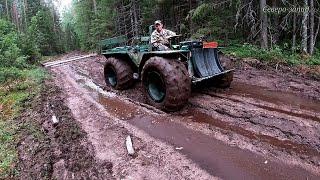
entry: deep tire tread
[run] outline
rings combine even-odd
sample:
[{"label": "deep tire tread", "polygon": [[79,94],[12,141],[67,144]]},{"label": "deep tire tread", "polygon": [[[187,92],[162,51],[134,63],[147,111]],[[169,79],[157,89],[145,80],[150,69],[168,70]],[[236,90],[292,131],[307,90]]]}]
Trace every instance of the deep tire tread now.
[{"label": "deep tire tread", "polygon": [[[105,65],[105,69],[110,66],[111,66],[115,69],[117,76],[117,84],[114,88],[118,90],[124,90],[130,88],[133,84],[134,83],[133,76],[133,71],[129,64],[123,60],[111,57],[107,59]],[[106,80],[107,85],[109,85],[108,81]]]},{"label": "deep tire tread", "polygon": [[167,111],[176,111],[182,108],[187,103],[191,93],[191,78],[187,75],[189,75],[187,70],[183,63],[177,60],[172,59],[168,59],[161,57],[151,57],[146,63],[143,69],[142,74],[142,81],[145,83],[147,79],[147,72],[153,69],[161,73],[165,82],[166,88],[166,96],[164,100],[160,103],[154,102],[150,96],[149,96],[147,88],[145,86],[145,93],[148,98],[149,103],[154,106],[160,109]]}]

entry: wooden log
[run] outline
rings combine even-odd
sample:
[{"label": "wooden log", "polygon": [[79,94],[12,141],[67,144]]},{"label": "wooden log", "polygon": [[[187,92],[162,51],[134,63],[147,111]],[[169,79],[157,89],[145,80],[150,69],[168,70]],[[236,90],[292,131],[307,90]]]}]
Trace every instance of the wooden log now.
[{"label": "wooden log", "polygon": [[55,66],[69,62],[76,61],[87,58],[95,56],[97,56],[97,54],[92,54],[88,55],[75,58],[68,59],[64,60],[57,61],[45,63],[42,65],[46,67],[51,67]]}]

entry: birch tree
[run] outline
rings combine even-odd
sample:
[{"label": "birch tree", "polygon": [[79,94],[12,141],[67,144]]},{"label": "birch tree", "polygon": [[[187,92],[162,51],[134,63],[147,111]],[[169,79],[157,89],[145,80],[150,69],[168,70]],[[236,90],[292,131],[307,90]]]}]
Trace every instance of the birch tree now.
[{"label": "birch tree", "polygon": [[266,5],[266,0],[260,0],[260,16],[261,26],[260,24],[261,38],[260,42],[261,44],[261,48],[266,49],[268,49],[268,19],[267,15],[264,11],[264,7],[265,8],[267,4]]},{"label": "birch tree", "polygon": [[[302,23],[302,42],[301,40],[302,52],[304,54],[308,54],[308,13],[306,10],[303,14]],[[304,7],[308,7],[308,0],[304,0]]]},{"label": "birch tree", "polygon": [[315,37],[314,31],[315,21],[315,13],[314,4],[314,0],[310,0],[310,21],[309,19],[310,23],[310,31],[309,48],[309,54],[313,55],[312,54],[314,53]]}]

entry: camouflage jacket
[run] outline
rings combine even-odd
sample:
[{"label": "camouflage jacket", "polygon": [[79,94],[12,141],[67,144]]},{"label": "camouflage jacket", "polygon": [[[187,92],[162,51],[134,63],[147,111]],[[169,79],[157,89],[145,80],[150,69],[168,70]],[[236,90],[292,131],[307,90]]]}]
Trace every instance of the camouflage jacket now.
[{"label": "camouflage jacket", "polygon": [[151,44],[155,47],[159,47],[157,46],[169,44],[168,38],[171,36],[175,36],[177,34],[171,31],[166,29],[162,29],[161,33],[156,30],[152,33],[151,38]]}]

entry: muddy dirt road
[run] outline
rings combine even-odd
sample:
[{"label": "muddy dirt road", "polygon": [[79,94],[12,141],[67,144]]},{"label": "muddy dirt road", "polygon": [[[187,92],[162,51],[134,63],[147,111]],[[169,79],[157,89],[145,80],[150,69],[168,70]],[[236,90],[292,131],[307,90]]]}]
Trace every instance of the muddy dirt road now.
[{"label": "muddy dirt road", "polygon": [[[192,96],[184,109],[178,112],[168,114],[148,106],[142,93],[142,86],[140,82],[136,83],[134,88],[126,91],[115,91],[105,86],[103,75],[104,58],[97,56],[75,62],[71,62],[50,68],[55,84],[63,91],[64,102],[70,110],[73,116],[87,135],[88,142],[93,145],[95,159],[112,163],[112,174],[113,178],[134,179],[211,179],[215,178],[230,179],[320,179],[320,86],[318,81],[270,70],[260,70],[246,63],[239,64],[235,74],[235,78],[231,88],[225,90],[210,88],[194,89]],[[125,147],[125,139],[128,135],[132,136],[136,154],[132,157],[127,155]],[[55,173],[58,179],[62,178],[61,173]],[[59,171],[57,167],[54,171]]]}]

